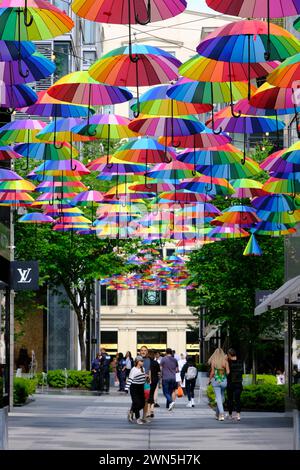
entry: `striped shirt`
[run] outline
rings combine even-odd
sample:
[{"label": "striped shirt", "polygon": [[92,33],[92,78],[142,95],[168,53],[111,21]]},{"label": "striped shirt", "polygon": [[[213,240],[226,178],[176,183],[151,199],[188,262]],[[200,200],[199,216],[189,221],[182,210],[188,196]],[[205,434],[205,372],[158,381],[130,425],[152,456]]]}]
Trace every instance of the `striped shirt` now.
[{"label": "striped shirt", "polygon": [[125,390],[129,390],[130,386],[133,384],[137,384],[142,385],[145,383],[146,379],[145,373],[144,373],[142,369],[135,367],[133,367],[130,372],[125,388]]}]

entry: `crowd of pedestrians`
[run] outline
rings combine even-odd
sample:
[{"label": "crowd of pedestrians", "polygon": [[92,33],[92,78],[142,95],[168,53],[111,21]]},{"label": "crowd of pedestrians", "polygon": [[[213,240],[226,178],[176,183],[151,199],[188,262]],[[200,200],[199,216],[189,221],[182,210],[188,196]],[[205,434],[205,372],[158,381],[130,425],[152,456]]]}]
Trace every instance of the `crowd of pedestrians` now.
[{"label": "crowd of pedestrians", "polygon": [[[194,394],[198,373],[194,357],[182,354],[178,356],[174,350],[167,348],[163,357],[159,352],[148,350],[147,346],[142,346],[134,361],[129,350],[125,355],[119,352],[113,360],[103,348],[92,363],[92,371],[94,375],[93,385],[94,389],[109,393],[110,364],[115,373],[115,384],[118,384],[120,392],[130,393],[132,403],[128,415],[128,421],[144,424],[154,417],[154,408],[160,406],[157,402],[158,390],[161,387],[166,400],[166,408],[171,412],[175,406],[176,398],[185,395],[187,399],[187,408],[195,408]],[[223,422],[225,418],[224,407],[225,389],[227,392],[228,417],[239,421],[241,417],[241,395],[243,388],[243,363],[237,357],[235,350],[231,348],[226,355],[221,348],[217,348],[209,359],[210,370],[208,382],[213,387],[216,403],[216,419]]]}]

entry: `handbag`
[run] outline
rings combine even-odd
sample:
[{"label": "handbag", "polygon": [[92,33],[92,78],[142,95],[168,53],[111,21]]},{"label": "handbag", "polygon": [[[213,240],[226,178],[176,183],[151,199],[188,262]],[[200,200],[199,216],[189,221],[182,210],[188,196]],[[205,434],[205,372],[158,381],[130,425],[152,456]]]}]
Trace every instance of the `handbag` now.
[{"label": "handbag", "polygon": [[146,382],[144,385],[144,396],[145,400],[148,400],[150,396],[150,384]]},{"label": "handbag", "polygon": [[183,397],[184,393],[183,394],[183,390],[181,386],[178,386],[177,391],[177,397],[179,398]]}]

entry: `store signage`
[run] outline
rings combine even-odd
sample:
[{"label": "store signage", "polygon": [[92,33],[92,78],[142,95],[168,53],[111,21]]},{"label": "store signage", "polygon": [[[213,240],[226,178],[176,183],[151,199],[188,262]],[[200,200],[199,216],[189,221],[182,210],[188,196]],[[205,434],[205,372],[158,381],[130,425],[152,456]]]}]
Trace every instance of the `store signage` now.
[{"label": "store signage", "polygon": [[11,263],[11,288],[16,291],[25,290],[38,290],[39,286],[39,276],[38,261],[15,261]]}]

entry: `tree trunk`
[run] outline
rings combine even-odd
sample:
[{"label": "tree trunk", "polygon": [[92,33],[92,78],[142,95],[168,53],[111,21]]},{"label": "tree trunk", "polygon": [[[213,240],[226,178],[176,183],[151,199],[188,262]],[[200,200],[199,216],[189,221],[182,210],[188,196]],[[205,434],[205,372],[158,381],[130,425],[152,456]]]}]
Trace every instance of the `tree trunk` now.
[{"label": "tree trunk", "polygon": [[77,314],[78,321],[78,336],[80,348],[81,360],[81,370],[86,370],[86,352],[84,338],[85,327],[84,322],[81,318],[79,318]]}]

